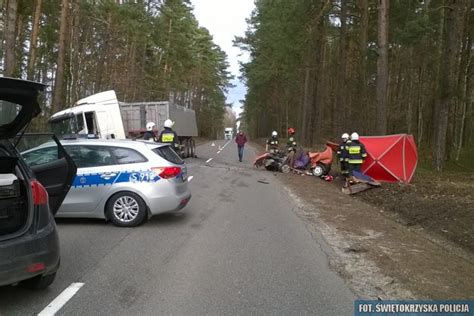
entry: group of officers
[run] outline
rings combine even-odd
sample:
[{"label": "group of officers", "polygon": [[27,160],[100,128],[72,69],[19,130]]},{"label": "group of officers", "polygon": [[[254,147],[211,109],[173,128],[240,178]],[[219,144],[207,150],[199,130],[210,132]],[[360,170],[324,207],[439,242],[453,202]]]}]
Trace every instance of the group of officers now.
[{"label": "group of officers", "polygon": [[[361,172],[361,166],[367,157],[367,153],[364,144],[360,142],[358,132],[353,132],[349,137],[349,133],[344,133],[341,137],[341,142],[339,145],[337,152],[337,156],[340,162],[341,172],[344,176],[354,176],[353,171]],[[295,129],[290,127],[288,130],[288,139],[286,147],[289,157],[289,163],[292,168],[296,156],[297,148],[297,144],[295,136]],[[279,146],[278,133],[273,130],[271,138],[268,139],[266,143],[266,151],[272,153],[279,153]]]},{"label": "group of officers", "polygon": [[350,137],[348,133],[344,133],[341,137],[342,140],[339,146],[337,153],[340,163],[341,169],[341,173],[345,176],[354,176],[353,171],[361,172],[361,166],[367,157],[367,153],[364,144],[360,142],[358,133],[354,132],[350,135]]},{"label": "group of officers", "polygon": [[143,136],[143,140],[150,140],[161,143],[167,143],[171,144],[173,148],[177,151],[179,150],[179,141],[177,133],[172,129],[174,123],[168,118],[164,123],[164,129],[160,133],[158,137],[156,135],[156,124],[153,122],[148,122],[146,125],[146,131]]},{"label": "group of officers", "polygon": [[[360,172],[361,170],[361,166],[366,158],[367,154],[364,144],[360,142],[358,133],[354,132],[349,137],[349,133],[344,133],[341,137],[342,140],[338,148],[337,155],[339,159],[341,169],[341,173],[345,176],[353,176],[353,171]],[[164,123],[164,129],[157,138],[156,133],[156,124],[153,122],[149,122],[145,125],[147,130],[142,138],[145,140],[151,140],[162,143],[170,143],[176,151],[179,149],[179,142],[177,133],[171,127],[175,124],[168,118]],[[297,144],[295,136],[296,131],[291,126],[288,130],[288,138],[286,148],[289,158],[289,163],[292,168],[293,166],[297,150]],[[273,131],[271,136],[266,143],[266,151],[272,153],[280,153],[280,145],[277,131]]]}]

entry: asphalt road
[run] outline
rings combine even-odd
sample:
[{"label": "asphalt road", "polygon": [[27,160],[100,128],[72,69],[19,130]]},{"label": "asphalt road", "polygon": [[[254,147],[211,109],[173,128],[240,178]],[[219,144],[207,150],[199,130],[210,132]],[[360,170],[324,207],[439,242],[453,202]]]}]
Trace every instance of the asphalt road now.
[{"label": "asphalt road", "polygon": [[157,216],[136,229],[119,228],[103,221],[74,219],[58,221],[62,255],[62,265],[55,282],[48,290],[37,292],[14,287],[0,287],[0,315],[35,315],[41,311],[73,282],[81,282],[85,285],[61,308],[57,315],[234,315],[275,314],[352,315],[355,296],[339,276],[329,269],[323,241],[312,235],[294,211],[294,203],[271,172],[256,170],[250,165],[256,153],[251,147],[246,148],[244,162],[238,163],[236,145],[232,142],[217,154],[226,141],[217,141],[215,148],[208,143],[198,147],[199,158],[188,161],[190,175],[194,176],[191,186],[193,197],[188,207],[177,213]]}]

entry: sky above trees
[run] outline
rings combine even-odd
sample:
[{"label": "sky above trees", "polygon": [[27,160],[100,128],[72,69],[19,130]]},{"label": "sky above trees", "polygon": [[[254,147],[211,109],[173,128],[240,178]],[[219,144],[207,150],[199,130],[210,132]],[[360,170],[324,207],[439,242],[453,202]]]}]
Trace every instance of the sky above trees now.
[{"label": "sky above trees", "polygon": [[233,41],[235,36],[243,36],[247,28],[246,20],[250,15],[255,6],[253,0],[192,0],[192,4],[194,7],[194,13],[200,25],[207,28],[212,35],[216,44],[217,44],[227,53],[230,66],[230,71],[235,77],[232,83],[236,86],[228,90],[227,97],[227,102],[233,104],[233,110],[238,114],[242,111],[239,101],[244,99],[246,91],[246,86],[237,78],[240,76],[239,61],[248,61],[248,54],[241,52],[239,48],[233,46]]}]

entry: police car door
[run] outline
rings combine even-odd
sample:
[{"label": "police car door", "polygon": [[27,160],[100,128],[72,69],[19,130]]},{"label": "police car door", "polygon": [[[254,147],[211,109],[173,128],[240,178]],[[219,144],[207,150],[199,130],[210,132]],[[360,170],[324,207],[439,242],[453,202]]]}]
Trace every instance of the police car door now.
[{"label": "police car door", "polygon": [[112,154],[121,171],[120,177],[116,179],[113,190],[114,192],[124,190],[139,191],[143,189],[142,184],[146,184],[154,181],[155,175],[150,169],[150,165],[146,157],[136,150],[131,148],[121,147],[111,147]]},{"label": "police car door", "polygon": [[90,214],[96,212],[97,217],[102,217],[104,213],[103,209],[97,209],[100,203],[107,198],[113,184],[120,175],[120,166],[117,165],[111,153],[111,147],[96,145],[70,145],[65,147],[67,151],[73,159],[78,167],[77,174],[70,191],[60,209],[58,215]]}]

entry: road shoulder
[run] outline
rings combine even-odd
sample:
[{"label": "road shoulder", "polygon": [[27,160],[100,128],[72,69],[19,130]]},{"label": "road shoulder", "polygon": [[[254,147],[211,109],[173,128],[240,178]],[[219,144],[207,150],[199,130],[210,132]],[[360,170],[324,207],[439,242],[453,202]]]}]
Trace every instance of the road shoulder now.
[{"label": "road shoulder", "polygon": [[[338,186],[311,176],[275,173],[296,204],[294,211],[305,222],[308,229],[315,237],[316,242],[323,238],[328,247],[327,253],[331,267],[343,277],[357,295],[364,298],[385,299],[395,298],[440,299],[474,299],[474,254],[466,249],[419,226],[407,226],[381,207],[371,204],[366,200],[342,194]],[[377,189],[364,193],[368,195],[377,195]],[[261,143],[254,143],[255,147],[261,149]]]},{"label": "road shoulder", "polygon": [[[332,267],[344,277],[359,296],[366,298],[379,298],[383,299],[396,298],[440,299],[472,299],[474,294],[474,258],[472,254],[456,246],[437,239],[423,230],[408,227],[395,221],[384,213],[384,211],[351,196],[344,195],[335,187],[315,177],[279,174],[278,176],[299,207],[295,208],[298,216],[307,222],[310,229],[320,233],[332,250],[328,255]],[[373,194],[377,194],[374,189]]]}]

